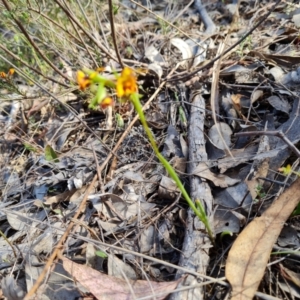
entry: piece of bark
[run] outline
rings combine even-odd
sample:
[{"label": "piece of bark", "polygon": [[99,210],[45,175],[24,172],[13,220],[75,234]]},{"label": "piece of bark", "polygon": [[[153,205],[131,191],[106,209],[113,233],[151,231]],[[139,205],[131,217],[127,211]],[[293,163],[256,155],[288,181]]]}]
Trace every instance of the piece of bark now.
[{"label": "piece of bark", "polygon": [[[179,265],[197,272],[200,274],[206,274],[207,267],[209,262],[209,248],[211,247],[211,243],[207,234],[204,226],[189,208],[186,223],[186,228],[185,237],[182,249],[182,253],[180,258]],[[188,137],[189,151],[189,156],[188,173],[192,174],[198,163],[196,162],[207,161],[207,155],[205,147],[205,141],[203,132],[204,128],[205,110],[205,101],[201,95],[197,93],[193,98],[191,109]],[[199,177],[191,175],[190,178],[190,195],[193,200],[199,199],[202,203],[205,201],[206,212],[210,218],[212,214],[212,197],[209,185]],[[196,299],[200,300],[204,298],[203,289],[199,287],[192,289],[175,293],[169,299],[176,300],[185,299],[189,300]],[[188,275],[179,286],[191,286],[199,283],[202,278],[197,278],[191,275]],[[176,275],[176,279],[180,277],[184,274],[179,270]]]}]

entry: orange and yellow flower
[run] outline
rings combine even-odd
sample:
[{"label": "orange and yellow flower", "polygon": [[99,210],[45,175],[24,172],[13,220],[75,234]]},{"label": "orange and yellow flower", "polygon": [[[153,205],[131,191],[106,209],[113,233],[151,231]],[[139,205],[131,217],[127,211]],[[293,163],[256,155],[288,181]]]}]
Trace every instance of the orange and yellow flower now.
[{"label": "orange and yellow flower", "polygon": [[125,67],[122,71],[121,75],[117,78],[116,89],[117,95],[119,98],[128,97],[133,94],[138,92],[137,81],[134,71],[127,67]]},{"label": "orange and yellow flower", "polygon": [[78,71],[77,74],[77,82],[81,90],[85,90],[86,88],[90,86],[91,82],[91,80],[89,76],[87,75],[82,71]]},{"label": "orange and yellow flower", "polygon": [[100,105],[103,110],[110,106],[113,106],[114,105],[114,101],[111,97],[107,97],[105,98],[101,101]]},{"label": "orange and yellow flower", "polygon": [[7,74],[4,72],[0,72],[0,78],[5,78],[3,79],[7,78],[10,79],[10,78],[15,72],[16,71],[12,68],[10,69],[9,70]]}]

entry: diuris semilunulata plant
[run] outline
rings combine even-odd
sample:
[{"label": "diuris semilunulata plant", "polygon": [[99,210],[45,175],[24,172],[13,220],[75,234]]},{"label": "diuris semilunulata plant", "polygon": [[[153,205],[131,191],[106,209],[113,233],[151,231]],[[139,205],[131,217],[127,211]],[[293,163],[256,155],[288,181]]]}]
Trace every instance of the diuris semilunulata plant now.
[{"label": "diuris semilunulata plant", "polygon": [[96,72],[88,69],[84,69],[77,72],[77,81],[81,90],[89,88],[96,91],[94,98],[91,101],[89,107],[92,108],[96,108],[99,104],[103,109],[109,106],[113,106],[114,102],[107,92],[107,88],[109,88],[116,91],[116,95],[119,101],[123,103],[127,101],[131,102],[139,116],[141,122],[156,156],[165,168],[170,176],[175,182],[180,191],[190,207],[198,217],[204,224],[211,241],[214,242],[214,237],[206,214],[202,204],[199,200],[196,200],[196,205],[191,199],[182,183],[174,169],[159,151],[153,135],[148,125],[139,99],[141,97],[138,92],[137,78],[135,73],[132,69],[125,67],[120,74],[115,73],[115,80],[108,79]]}]

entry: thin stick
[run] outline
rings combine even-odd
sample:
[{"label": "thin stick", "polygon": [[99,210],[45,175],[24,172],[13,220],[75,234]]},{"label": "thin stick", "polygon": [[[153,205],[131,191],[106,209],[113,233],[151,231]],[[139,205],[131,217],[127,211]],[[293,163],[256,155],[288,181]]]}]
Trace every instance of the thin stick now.
[{"label": "thin stick", "polygon": [[3,238],[9,245],[12,249],[14,255],[17,260],[17,254],[15,250],[13,245],[12,244],[2,231],[0,229],[0,234]]},{"label": "thin stick", "polygon": [[238,137],[241,136],[247,136],[260,135],[275,136],[281,138],[287,145],[296,155],[299,159],[300,157],[300,152],[294,144],[286,137],[282,131],[253,131],[249,132],[243,132],[237,133],[234,135]]},{"label": "thin stick", "polygon": [[98,177],[99,187],[102,193],[104,194],[104,188],[102,179],[101,175],[101,171],[99,165],[96,152],[95,151],[93,144],[92,146],[93,156],[94,156],[96,167],[97,175]]},{"label": "thin stick", "polygon": [[[220,110],[218,108],[219,104],[218,102],[219,90],[219,79],[220,67],[223,57],[222,55],[221,59],[214,63],[213,68],[212,76],[211,93],[210,101],[211,105],[213,120],[217,130],[219,136],[224,146],[227,153],[233,158],[233,156],[229,148],[229,147],[225,141],[221,132],[220,122],[217,119],[216,113]],[[223,53],[225,48],[226,42],[228,38],[229,35],[227,35],[224,42],[221,42],[218,49],[218,53]]]},{"label": "thin stick", "polygon": [[109,8],[109,16],[111,28],[111,34],[115,50],[119,63],[120,64],[123,69],[124,67],[124,65],[121,57],[119,51],[117,43],[115,28],[114,24],[114,20],[113,5],[112,0],[108,0]]}]

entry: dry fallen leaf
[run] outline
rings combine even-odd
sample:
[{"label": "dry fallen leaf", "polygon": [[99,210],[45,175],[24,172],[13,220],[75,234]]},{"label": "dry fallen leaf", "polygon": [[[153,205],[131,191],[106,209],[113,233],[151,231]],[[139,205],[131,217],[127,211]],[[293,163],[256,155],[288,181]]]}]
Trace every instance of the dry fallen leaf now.
[{"label": "dry fallen leaf", "polygon": [[300,287],[300,274],[294,272],[285,267],[281,264],[279,265],[280,267],[281,273],[283,277],[293,282],[296,286]]},{"label": "dry fallen leaf", "polygon": [[297,205],[300,200],[300,195],[299,191],[300,185],[300,178],[298,178],[261,216],[255,219],[243,230],[234,243],[228,255],[226,266],[226,276],[232,287],[232,296],[231,300],[248,300],[253,299],[255,293],[262,278],[273,246],[278,237],[285,222]]},{"label": "dry fallen leaf", "polygon": [[144,280],[125,280],[101,273],[85,265],[82,265],[75,263],[68,259],[60,255],[60,258],[63,262],[64,269],[71,274],[76,281],[77,281],[87,289],[99,300],[112,300],[116,299],[121,300],[129,300],[147,296],[156,295],[155,299],[162,300],[166,298],[177,286],[182,279],[171,282],[156,282]]},{"label": "dry fallen leaf", "polygon": [[[232,130],[228,124],[223,122],[219,122],[219,123],[213,125],[210,129],[208,133],[208,136],[210,140],[218,149],[227,150],[226,148],[231,146],[231,144]],[[222,137],[219,137],[221,133]]]},{"label": "dry fallen leaf", "polygon": [[252,104],[259,100],[263,95],[263,91],[261,90],[256,89],[252,92],[251,97],[251,102]]},{"label": "dry fallen leaf", "polygon": [[223,188],[225,188],[229,186],[231,186],[239,182],[240,182],[240,180],[231,178],[223,174],[216,174],[210,171],[209,168],[205,162],[202,162],[197,165],[193,172],[193,175],[200,176],[198,177],[204,178],[213,182],[215,186],[219,186]]}]

